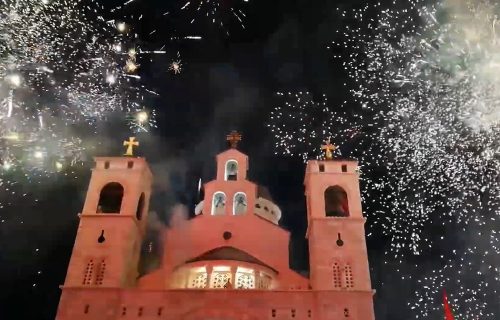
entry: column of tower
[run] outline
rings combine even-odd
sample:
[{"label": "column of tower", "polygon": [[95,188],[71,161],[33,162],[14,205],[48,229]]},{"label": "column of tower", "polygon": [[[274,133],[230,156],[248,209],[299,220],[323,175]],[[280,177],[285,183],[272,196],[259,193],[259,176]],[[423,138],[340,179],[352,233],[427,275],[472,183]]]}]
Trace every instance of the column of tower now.
[{"label": "column of tower", "polygon": [[310,257],[310,280],[312,289],[335,294],[335,301],[331,303],[337,310],[332,311],[335,316],[348,316],[355,319],[369,320],[374,319],[373,302],[373,292],[370,278],[364,226],[365,220],[362,214],[361,201],[359,185],[358,165],[356,161],[334,160],[331,151],[336,149],[329,143],[322,148],[326,151],[327,156],[326,160],[308,162],[305,175],[305,194],[307,198],[308,237]]}]

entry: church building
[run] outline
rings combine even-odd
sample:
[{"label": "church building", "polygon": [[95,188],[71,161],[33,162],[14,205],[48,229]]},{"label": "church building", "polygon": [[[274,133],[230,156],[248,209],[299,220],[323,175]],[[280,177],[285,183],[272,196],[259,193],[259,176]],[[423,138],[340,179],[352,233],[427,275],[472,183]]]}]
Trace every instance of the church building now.
[{"label": "church building", "polygon": [[232,147],[216,156],[217,173],[215,179],[204,185],[204,199],[196,207],[194,217],[165,229],[162,239],[163,252],[159,268],[139,277],[138,266],[146,231],[153,176],[144,158],[132,156],[131,148],[138,142],[131,142],[126,157],[97,157],[81,215],[76,238],[56,317],[57,320],[131,320],[260,320],[265,319],[374,320],[373,297],[369,269],[356,161],[333,159],[330,144],[326,145],[326,160],[311,160],[307,163],[304,182],[307,207],[307,237],[309,245],[310,277],[305,277],[289,268],[289,232],[280,227],[279,223],[282,213],[278,205],[259,192],[259,185],[247,179],[250,159],[236,148],[241,136],[233,132],[228,138]]}]

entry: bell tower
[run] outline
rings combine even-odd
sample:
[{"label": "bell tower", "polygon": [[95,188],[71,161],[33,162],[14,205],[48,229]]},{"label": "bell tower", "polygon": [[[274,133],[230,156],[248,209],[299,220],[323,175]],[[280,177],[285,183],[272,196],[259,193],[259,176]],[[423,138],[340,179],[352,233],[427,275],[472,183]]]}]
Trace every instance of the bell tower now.
[{"label": "bell tower", "polygon": [[[310,278],[312,289],[336,294],[334,296],[341,304],[335,303],[335,307],[328,307],[324,310],[326,318],[335,318],[348,314],[355,319],[374,320],[373,301],[373,294],[370,278],[364,226],[365,220],[362,214],[358,169],[357,161],[332,160],[332,154],[327,152],[327,160],[308,162],[305,175],[305,192],[307,204],[307,212],[308,224],[307,235],[309,243],[310,265]],[[338,308],[335,310],[325,311],[329,308]]]},{"label": "bell tower", "polygon": [[145,232],[152,180],[152,174],[144,158],[130,157],[103,157],[95,159],[96,165],[92,173],[83,210],[81,214],[76,238],[63,289],[64,296],[64,288],[85,287],[98,287],[121,288],[135,285],[138,274],[138,266],[141,245]]}]

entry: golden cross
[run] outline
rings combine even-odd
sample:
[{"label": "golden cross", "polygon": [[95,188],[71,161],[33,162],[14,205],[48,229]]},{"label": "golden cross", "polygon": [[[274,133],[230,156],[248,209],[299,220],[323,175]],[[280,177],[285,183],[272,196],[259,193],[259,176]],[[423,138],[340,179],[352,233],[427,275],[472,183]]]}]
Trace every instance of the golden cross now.
[{"label": "golden cross", "polygon": [[321,149],[325,151],[325,157],[328,161],[329,160],[333,159],[333,152],[338,149],[338,147],[332,144],[331,145],[330,138],[329,138],[325,141],[325,145],[323,145],[322,144]]},{"label": "golden cross", "polygon": [[135,137],[130,137],[128,141],[124,141],[122,145],[127,147],[126,153],[123,155],[128,156],[133,156],[133,147],[135,146],[139,146],[139,142],[137,141],[135,141]]},{"label": "golden cross", "polygon": [[231,148],[237,148],[237,146],[238,142],[242,140],[242,138],[241,134],[236,131],[233,130],[229,135],[228,134],[226,140],[230,142]]}]

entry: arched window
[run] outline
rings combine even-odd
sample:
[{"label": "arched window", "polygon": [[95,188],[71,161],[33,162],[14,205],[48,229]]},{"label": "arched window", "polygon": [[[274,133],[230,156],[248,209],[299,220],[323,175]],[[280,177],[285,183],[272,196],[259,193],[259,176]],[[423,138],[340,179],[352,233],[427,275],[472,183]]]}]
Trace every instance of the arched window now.
[{"label": "arched window", "polygon": [[341,280],[341,268],[339,263],[338,262],[334,262],[333,267],[333,284],[334,288],[341,288],[342,285]]},{"label": "arched window", "polygon": [[101,285],[103,284],[104,276],[106,268],[106,263],[104,259],[103,258],[98,266],[98,270],[96,276],[95,284],[97,285]]},{"label": "arched window", "polygon": [[112,182],[105,185],[101,190],[97,209],[97,213],[120,213],[123,195],[124,193],[124,189],[122,185],[116,182]]},{"label": "arched window", "polygon": [[228,181],[233,181],[237,180],[238,168],[238,164],[236,160],[230,160],[226,162],[225,175],[225,180]]},{"label": "arched window", "polygon": [[345,264],[344,269],[345,287],[348,288],[354,288],[354,284],[352,268],[350,264]]},{"label": "arched window", "polygon": [[247,210],[247,199],[245,193],[239,192],[234,195],[233,206],[233,214],[236,215],[245,214]]},{"label": "arched window", "polygon": [[331,186],[326,189],[324,194],[325,204],[325,210],[326,216],[331,217],[345,217],[349,216],[348,198],[346,193],[344,189],[339,186]]},{"label": "arched window", "polygon": [[94,267],[94,263],[92,259],[90,259],[87,264],[84,273],[84,277],[82,283],[84,285],[91,285],[92,283]]},{"label": "arched window", "polygon": [[142,218],[144,207],[145,195],[146,194],[142,193],[139,199],[136,212],[136,216],[137,220],[141,220]]},{"label": "arched window", "polygon": [[217,192],[213,195],[212,210],[212,215],[225,215],[226,198],[225,194],[222,192]]}]

